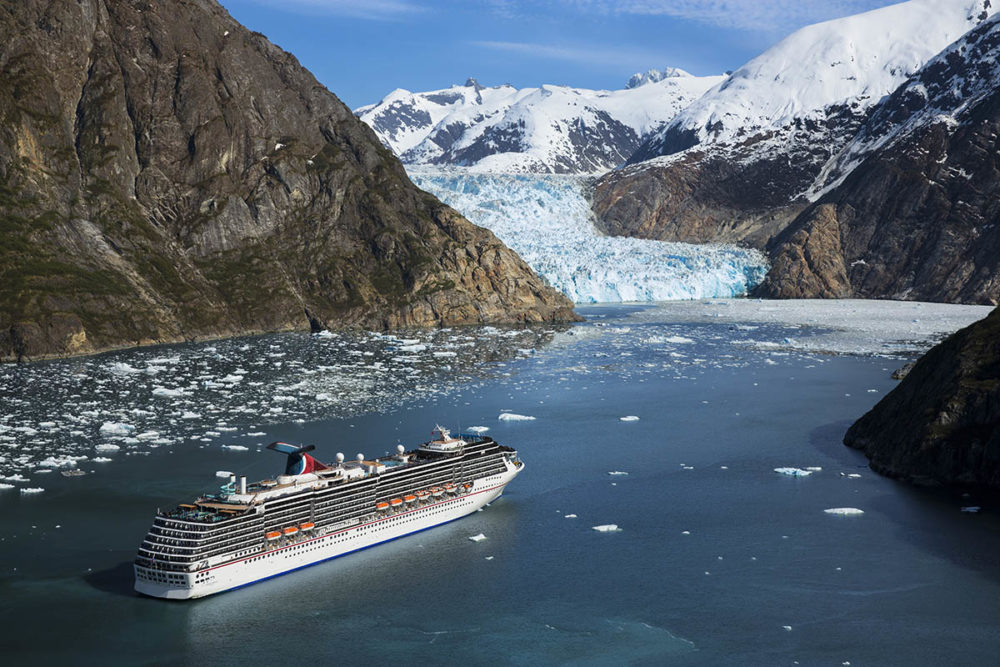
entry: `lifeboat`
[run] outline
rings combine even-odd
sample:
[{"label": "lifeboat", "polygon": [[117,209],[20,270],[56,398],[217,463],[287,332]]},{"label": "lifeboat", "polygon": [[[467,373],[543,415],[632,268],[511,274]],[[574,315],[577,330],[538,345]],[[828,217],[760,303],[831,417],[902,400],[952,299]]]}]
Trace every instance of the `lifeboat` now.
[{"label": "lifeboat", "polygon": [[389,509],[389,503],[384,501],[383,501],[376,504],[376,509],[381,512],[383,512]]},{"label": "lifeboat", "polygon": [[470,483],[466,483],[462,485],[462,487],[465,491],[469,491],[472,487],[472,484]]},{"label": "lifeboat", "polygon": [[455,484],[449,483],[444,486],[444,490],[448,493],[453,494],[457,492],[457,487]]},{"label": "lifeboat", "polygon": [[266,539],[269,541],[273,541],[278,539],[282,536],[280,531],[272,531],[266,533]]},{"label": "lifeboat", "polygon": [[445,490],[440,487],[435,487],[430,490],[430,491],[433,497],[437,498],[443,495]]},{"label": "lifeboat", "polygon": [[416,493],[416,495],[419,501],[425,501],[429,499],[431,494],[427,490],[423,490]]},{"label": "lifeboat", "polygon": [[410,494],[406,495],[403,499],[407,504],[410,504],[416,501],[417,499],[416,495]]},{"label": "lifeboat", "polygon": [[302,524],[300,524],[299,528],[303,531],[310,531],[314,529],[315,525],[313,522],[306,522]]},{"label": "lifeboat", "polygon": [[403,503],[403,500],[399,498],[394,498],[389,501],[389,503],[392,508],[396,508],[400,507]]},{"label": "lifeboat", "polygon": [[292,536],[298,533],[299,529],[294,526],[284,528],[283,532],[285,536]]}]

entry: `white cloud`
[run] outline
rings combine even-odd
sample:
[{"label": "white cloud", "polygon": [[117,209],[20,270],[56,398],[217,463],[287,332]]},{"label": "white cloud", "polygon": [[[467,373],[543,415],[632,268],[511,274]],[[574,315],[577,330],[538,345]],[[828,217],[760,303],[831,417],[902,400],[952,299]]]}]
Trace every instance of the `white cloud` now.
[{"label": "white cloud", "polygon": [[564,4],[581,10],[614,14],[659,15],[691,20],[724,28],[755,31],[784,32],[814,23],[858,13],[895,3],[899,0],[563,0]]},{"label": "white cloud", "polygon": [[569,46],[556,46],[545,44],[502,41],[471,41],[472,45],[494,50],[503,51],[540,59],[559,60],[588,64],[634,67],[645,67],[652,62],[658,62],[664,59],[664,54],[630,48],[604,47],[594,45],[581,47]]},{"label": "white cloud", "polygon": [[258,4],[272,6],[276,8],[310,14],[322,14],[374,20],[393,20],[426,11],[426,7],[408,0],[251,0]]}]

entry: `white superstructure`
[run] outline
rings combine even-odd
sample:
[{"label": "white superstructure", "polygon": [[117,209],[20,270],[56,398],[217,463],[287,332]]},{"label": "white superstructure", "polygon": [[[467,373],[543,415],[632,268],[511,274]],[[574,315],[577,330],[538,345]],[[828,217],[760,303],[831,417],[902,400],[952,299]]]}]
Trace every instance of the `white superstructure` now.
[{"label": "white superstructure", "polygon": [[233,476],[221,492],[158,514],[141,545],[134,565],[136,591],[150,596],[174,599],[196,598],[239,587],[463,517],[497,498],[523,467],[515,451],[483,436],[451,437],[446,428],[436,428],[437,438],[407,453],[401,445],[396,455],[368,461],[360,453],[356,461],[345,462],[342,454],[333,466],[321,463],[305,453],[314,448],[275,443],[268,447],[289,455],[285,475],[247,485],[246,479]]}]

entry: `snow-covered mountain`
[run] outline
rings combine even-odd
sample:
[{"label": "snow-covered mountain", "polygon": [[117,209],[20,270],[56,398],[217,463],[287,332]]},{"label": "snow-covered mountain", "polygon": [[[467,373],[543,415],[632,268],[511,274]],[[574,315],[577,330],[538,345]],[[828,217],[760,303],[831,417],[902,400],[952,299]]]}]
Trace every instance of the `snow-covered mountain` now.
[{"label": "snow-covered mountain", "polygon": [[1000,16],[991,17],[946,49],[873,109],[863,127],[821,174],[822,196],[772,242],[774,265],[760,293],[780,297],[838,297],[855,296],[998,304],[1000,295]]},{"label": "snow-covered mountain", "polygon": [[816,177],[828,175],[825,167],[854,137],[871,108],[924,65],[928,60],[996,11],[989,0],[913,0],[801,29],[744,65],[684,110],[662,130],[654,133],[630,159],[631,166],[606,176],[597,184],[594,202],[602,227],[612,233],[682,241],[747,241],[762,247],[808,204],[807,194],[815,194]]},{"label": "snow-covered mountain", "polygon": [[725,76],[696,77],[675,68],[634,75],[624,90],[600,91],[551,85],[520,89],[507,85],[484,87],[471,78],[464,85],[415,94],[398,88],[376,104],[362,107],[354,112],[374,129],[379,138],[407,164],[466,166],[483,172],[548,173],[597,173],[624,163],[647,135],[661,128],[701,94],[724,80]]}]

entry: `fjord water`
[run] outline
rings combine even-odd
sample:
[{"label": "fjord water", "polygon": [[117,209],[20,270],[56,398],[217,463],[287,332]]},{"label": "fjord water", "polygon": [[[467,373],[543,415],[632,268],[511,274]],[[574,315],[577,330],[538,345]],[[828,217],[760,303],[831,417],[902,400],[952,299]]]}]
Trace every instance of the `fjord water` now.
[{"label": "fjord water", "polygon": [[[839,444],[846,426],[894,386],[888,374],[903,361],[879,356],[820,354],[807,345],[829,333],[819,321],[809,327],[746,314],[726,318],[722,302],[677,310],[620,306],[582,309],[589,322],[558,333],[538,349],[484,363],[488,370],[471,372],[449,356],[456,382],[436,376],[442,391],[404,392],[398,400],[352,405],[348,415],[317,417],[302,394],[281,404],[307,415],[300,423],[265,423],[260,414],[231,413],[227,422],[240,431],[149,448],[146,441],[128,441],[102,466],[78,463],[95,474],[70,478],[51,473],[29,476],[39,494],[0,493],[0,597],[0,642],[12,663],[223,664],[446,662],[470,664],[827,664],[990,664],[1000,646],[1000,524],[990,507],[975,515],[959,511],[979,500],[919,491],[870,473],[863,457]],[[229,593],[181,604],[138,597],[131,592],[130,562],[155,510],[217,485],[217,469],[263,476],[279,471],[284,461],[259,446],[273,438],[317,444],[321,459],[340,451],[373,455],[424,439],[436,421],[458,427],[489,426],[488,434],[518,449],[526,469],[490,508],[453,523]],[[268,336],[241,342],[259,357],[289,345],[287,336]],[[159,357],[204,360],[203,344],[156,351]],[[71,372],[81,361],[64,361],[4,372],[35,373]],[[141,367],[146,350],[98,361]],[[823,468],[802,479],[774,473],[783,466]],[[862,516],[840,518],[823,512],[838,506],[864,509]],[[291,336],[300,353],[323,340]],[[535,420],[498,421],[504,409]],[[152,388],[131,384],[123,390],[144,397]],[[252,374],[229,392],[251,392]],[[594,531],[601,524],[618,524],[618,532]],[[202,431],[219,424],[202,416]],[[247,451],[220,447],[241,442]]]}]

